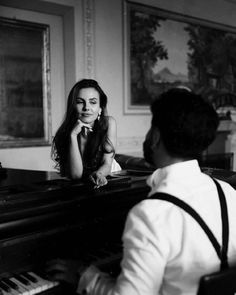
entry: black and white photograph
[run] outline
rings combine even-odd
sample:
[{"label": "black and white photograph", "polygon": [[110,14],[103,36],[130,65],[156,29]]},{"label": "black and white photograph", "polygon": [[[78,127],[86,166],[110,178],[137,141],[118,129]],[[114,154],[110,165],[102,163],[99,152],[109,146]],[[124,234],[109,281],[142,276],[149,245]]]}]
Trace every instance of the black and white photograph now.
[{"label": "black and white photograph", "polygon": [[236,0],[4,0],[0,0],[0,295],[236,295],[236,55]]}]

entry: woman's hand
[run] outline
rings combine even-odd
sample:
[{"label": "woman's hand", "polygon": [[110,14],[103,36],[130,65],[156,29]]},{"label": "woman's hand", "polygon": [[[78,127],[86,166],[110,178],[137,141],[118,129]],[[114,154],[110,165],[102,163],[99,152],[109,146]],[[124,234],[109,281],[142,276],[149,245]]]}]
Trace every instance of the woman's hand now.
[{"label": "woman's hand", "polygon": [[94,172],[89,176],[89,180],[94,184],[95,184],[94,188],[100,188],[98,187],[103,186],[107,184],[108,182],[106,178],[102,173],[103,172],[96,171]]},{"label": "woman's hand", "polygon": [[85,267],[80,261],[74,260],[54,259],[56,260],[52,260],[47,263],[46,271],[50,280],[58,281],[69,284],[71,288],[75,290],[77,286],[80,277],[82,273],[85,269]]},{"label": "woman's hand", "polygon": [[71,132],[72,135],[78,135],[82,130],[82,128],[84,128],[90,131],[91,132],[93,131],[92,127],[89,124],[85,123],[78,119],[74,127]]}]

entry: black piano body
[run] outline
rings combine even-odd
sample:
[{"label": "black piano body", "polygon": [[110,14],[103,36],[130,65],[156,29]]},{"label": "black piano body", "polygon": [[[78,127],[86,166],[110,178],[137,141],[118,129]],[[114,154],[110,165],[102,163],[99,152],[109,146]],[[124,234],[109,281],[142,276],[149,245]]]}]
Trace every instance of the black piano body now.
[{"label": "black piano body", "polygon": [[149,190],[146,184],[146,172],[128,173],[124,171],[119,174],[115,174],[109,178],[108,185],[97,189],[86,183],[61,178],[57,173],[14,169],[5,169],[6,175],[0,179],[0,278],[8,278],[14,275],[34,270],[43,270],[46,262],[57,257],[83,260],[88,263],[93,262],[99,263],[100,267],[116,275],[119,270],[119,263],[121,256],[121,238],[127,213],[132,206],[146,197]]}]

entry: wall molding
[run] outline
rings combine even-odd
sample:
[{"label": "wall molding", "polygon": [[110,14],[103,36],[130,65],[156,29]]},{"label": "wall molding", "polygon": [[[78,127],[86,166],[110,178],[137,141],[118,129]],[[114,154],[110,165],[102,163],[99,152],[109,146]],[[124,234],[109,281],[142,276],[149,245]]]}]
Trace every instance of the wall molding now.
[{"label": "wall molding", "polygon": [[83,3],[83,8],[84,28],[84,43],[85,63],[85,77],[90,78],[94,78],[95,74],[95,65],[94,61],[95,59],[94,54],[95,56],[94,41],[94,33],[95,23],[94,0],[84,0]]}]

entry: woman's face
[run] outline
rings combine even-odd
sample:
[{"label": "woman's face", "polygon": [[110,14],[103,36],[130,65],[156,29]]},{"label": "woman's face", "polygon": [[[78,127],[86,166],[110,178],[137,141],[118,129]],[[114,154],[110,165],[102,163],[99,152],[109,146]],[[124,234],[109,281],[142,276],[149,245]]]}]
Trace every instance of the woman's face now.
[{"label": "woman's face", "polygon": [[93,88],[84,88],[80,90],[76,99],[76,108],[78,116],[78,119],[85,123],[92,125],[97,118],[100,113],[101,113],[100,100],[100,96],[97,90]]}]

